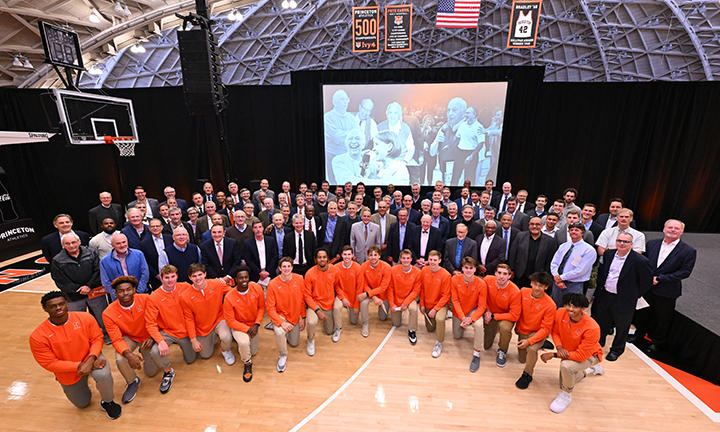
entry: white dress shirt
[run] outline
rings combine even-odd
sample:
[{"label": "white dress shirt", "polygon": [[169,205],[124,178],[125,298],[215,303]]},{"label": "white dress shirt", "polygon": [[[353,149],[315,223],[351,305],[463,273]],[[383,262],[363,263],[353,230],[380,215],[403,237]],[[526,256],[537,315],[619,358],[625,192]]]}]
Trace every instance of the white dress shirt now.
[{"label": "white dress shirt", "polygon": [[384,216],[380,216],[379,214],[379,218],[381,233],[381,243],[385,243],[386,228],[386,224],[387,214]]},{"label": "white dress shirt", "polygon": [[670,243],[667,243],[663,240],[661,244],[658,257],[657,266],[658,267],[664,262],[667,257],[674,249],[677,245],[680,240],[679,238],[674,241]]},{"label": "white dress shirt", "polygon": [[[295,237],[296,251],[296,252],[293,263],[296,264],[300,264],[300,258],[302,253],[304,253],[305,241],[304,237],[302,232],[298,233],[297,231],[293,231]],[[300,247],[300,243],[301,239],[303,243],[302,246],[302,250]]]},{"label": "white dress shirt", "polygon": [[481,262],[484,266],[485,265],[486,259],[487,254],[490,246],[494,238],[495,234],[494,234],[489,237],[485,236],[484,235],[482,242],[481,241],[480,254]]},{"label": "white dress shirt", "polygon": [[605,284],[605,289],[610,293],[617,294],[617,284],[621,270],[626,260],[627,256],[621,257],[616,253],[610,266]]},{"label": "white dress shirt", "polygon": [[261,270],[266,268],[266,256],[265,249],[264,238],[261,240],[257,240],[257,238],[255,238],[256,245],[258,252],[260,264],[260,268]]},{"label": "white dress shirt", "polygon": [[421,232],[420,243],[420,253],[421,257],[424,257],[427,246],[427,245],[429,238],[429,228],[428,231],[424,230]]}]

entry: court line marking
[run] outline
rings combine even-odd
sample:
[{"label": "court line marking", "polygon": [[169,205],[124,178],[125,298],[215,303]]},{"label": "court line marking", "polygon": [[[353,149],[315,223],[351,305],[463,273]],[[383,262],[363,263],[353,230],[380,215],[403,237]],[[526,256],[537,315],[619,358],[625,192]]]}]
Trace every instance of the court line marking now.
[{"label": "court line marking", "polygon": [[714,411],[701,400],[678,381],[633,344],[629,343],[626,345],[629,349],[667,382],[676,390],[704,414],[712,421],[716,423],[720,423],[720,414]]},{"label": "court line marking", "polygon": [[49,272],[45,274],[38,277],[34,278],[8,289],[1,291],[0,290],[0,294],[7,292],[11,292],[32,293],[38,293],[43,294],[50,291],[43,291],[21,290],[16,289],[26,284],[40,279],[47,276],[51,276]]},{"label": "court line marking", "polygon": [[310,421],[333,401],[364,371],[386,344],[394,332],[396,328],[393,326],[389,331],[382,342],[354,374],[339,388],[327,399],[319,406],[289,431],[290,432],[295,432],[302,428],[306,424]]}]

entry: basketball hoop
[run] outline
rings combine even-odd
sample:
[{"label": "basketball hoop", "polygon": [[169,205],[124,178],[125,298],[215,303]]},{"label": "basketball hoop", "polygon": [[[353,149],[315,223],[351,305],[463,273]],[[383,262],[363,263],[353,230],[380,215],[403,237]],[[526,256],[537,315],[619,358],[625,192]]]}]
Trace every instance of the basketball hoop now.
[{"label": "basketball hoop", "polygon": [[122,137],[104,136],[105,144],[114,144],[118,148],[121,157],[129,157],[135,155],[134,150],[135,144],[137,141],[135,137]]}]

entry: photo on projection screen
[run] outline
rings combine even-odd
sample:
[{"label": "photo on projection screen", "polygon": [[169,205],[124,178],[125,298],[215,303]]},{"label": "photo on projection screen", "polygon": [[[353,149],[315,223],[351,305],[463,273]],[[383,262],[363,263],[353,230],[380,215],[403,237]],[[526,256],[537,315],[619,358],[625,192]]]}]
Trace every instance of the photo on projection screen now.
[{"label": "photo on projection screen", "polygon": [[499,158],[507,87],[508,82],[475,82],[470,83],[360,84],[323,85],[324,141],[326,178],[333,185],[362,182],[371,185],[409,185],[417,182],[422,185],[433,185],[438,179],[449,186],[460,186],[468,179],[473,186],[484,185],[486,179],[496,180],[497,166]]}]

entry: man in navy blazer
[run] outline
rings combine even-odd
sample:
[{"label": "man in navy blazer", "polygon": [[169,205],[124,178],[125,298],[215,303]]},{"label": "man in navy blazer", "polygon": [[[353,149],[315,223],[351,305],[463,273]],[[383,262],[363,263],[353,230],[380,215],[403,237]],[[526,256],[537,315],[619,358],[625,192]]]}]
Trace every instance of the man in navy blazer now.
[{"label": "man in navy blazer", "polygon": [[[445,241],[445,250],[443,262],[443,266],[451,275],[460,274],[462,270],[462,266],[461,262],[464,257],[469,256],[476,260],[477,254],[477,245],[475,241],[467,236],[468,232],[468,227],[464,224],[459,224],[455,226],[456,231],[455,236]],[[458,254],[458,242],[462,242],[459,257]]]},{"label": "man in navy blazer", "polygon": [[666,343],[670,330],[677,299],[682,293],[682,280],[689,277],[695,265],[697,253],[696,249],[684,242],[680,238],[684,232],[685,223],[674,219],[670,219],[665,222],[663,231],[664,235],[663,239],[649,240],[646,245],[646,254],[649,260],[652,278],[652,285],[644,297],[651,307],[637,311],[635,317],[636,331],[631,342],[640,341],[647,333],[653,342],[647,349],[650,354],[654,354]]},{"label": "man in navy blazer", "polygon": [[58,231],[45,235],[41,241],[42,252],[48,263],[52,263],[52,258],[63,250],[61,243],[61,237],[66,234],[73,232],[80,238],[81,245],[86,246],[88,245],[90,239],[88,234],[82,231],[72,229],[73,223],[71,216],[67,214],[59,214],[53,218],[53,225]]},{"label": "man in navy blazer", "polygon": [[[241,247],[234,239],[224,236],[225,228],[220,225],[215,225],[210,229],[211,239],[207,240],[200,245],[201,255],[201,262],[205,265],[208,278],[220,278],[228,275],[234,278],[241,263]],[[219,258],[222,254],[222,260]]]},{"label": "man in navy blazer", "polygon": [[158,288],[162,283],[159,276],[159,257],[158,248],[162,251],[173,243],[172,234],[165,234],[163,231],[164,228],[160,219],[155,218],[150,221],[148,229],[150,235],[146,235],[140,242],[140,250],[143,254],[147,263],[149,272],[149,282],[153,290]]},{"label": "man in navy blazer", "polygon": [[[410,249],[413,254],[414,264],[421,268],[425,266],[430,251],[435,250],[442,254],[444,251],[444,243],[440,231],[431,225],[432,219],[431,215],[423,215],[421,218],[421,223],[419,227],[414,230],[409,239],[406,239],[406,245],[403,246],[404,249]],[[425,246],[423,249],[423,242],[425,236],[426,237]]]},{"label": "man in navy blazer", "polygon": [[392,264],[399,263],[399,255],[402,249],[409,249],[412,243],[411,242],[412,233],[417,229],[417,226],[408,220],[408,209],[403,207],[397,211],[397,221],[391,225],[386,235],[387,247],[386,251],[388,261]]},{"label": "man in navy blazer", "polygon": [[[278,262],[279,258],[277,244],[275,238],[263,234],[264,230],[261,221],[255,221],[252,227],[253,237],[245,241],[242,255],[247,265],[250,269],[250,280],[254,282],[264,281],[268,278],[274,278],[277,273]],[[260,241],[264,247],[264,259],[262,260],[259,252],[258,245]]]},{"label": "man in navy blazer", "polygon": [[[496,269],[499,264],[506,262],[505,259],[506,244],[500,233],[497,233],[498,223],[494,220],[488,220],[484,225],[484,234],[478,235],[475,239],[477,246],[477,251],[478,270],[481,276],[490,275],[494,275]],[[488,243],[486,248],[483,247],[483,242]]]},{"label": "man in navy blazer", "polygon": [[650,288],[651,281],[650,266],[647,258],[632,250],[633,238],[631,233],[619,233],[616,240],[616,249],[607,249],[603,255],[603,261],[598,270],[597,281],[597,288],[594,295],[595,299],[592,308],[592,316],[600,326],[601,332],[599,343],[604,347],[606,338],[615,327],[616,331],[609,354],[605,357],[609,361],[615,361],[624,352],[627,336],[638,299]]}]

